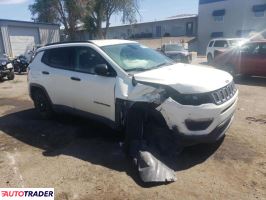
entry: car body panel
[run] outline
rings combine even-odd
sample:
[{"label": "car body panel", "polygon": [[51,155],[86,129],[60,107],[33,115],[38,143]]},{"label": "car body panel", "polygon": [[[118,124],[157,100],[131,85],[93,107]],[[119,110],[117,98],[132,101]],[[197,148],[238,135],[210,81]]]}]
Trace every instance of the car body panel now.
[{"label": "car body panel", "polygon": [[159,84],[168,85],[175,89],[179,92],[184,94],[203,93],[210,92],[223,87],[232,81],[232,76],[226,72],[219,70],[206,67],[200,67],[193,65],[179,63],[169,66],[168,66],[153,70],[136,74],[135,73],[135,78],[140,81],[151,82]]}]

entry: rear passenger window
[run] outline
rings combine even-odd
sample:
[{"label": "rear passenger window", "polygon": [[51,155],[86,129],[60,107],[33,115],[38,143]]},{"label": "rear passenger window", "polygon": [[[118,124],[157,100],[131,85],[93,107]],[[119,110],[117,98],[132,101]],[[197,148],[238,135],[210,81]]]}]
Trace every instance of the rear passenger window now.
[{"label": "rear passenger window", "polygon": [[214,42],[215,41],[211,41],[209,45],[209,47],[212,47]]},{"label": "rear passenger window", "polygon": [[255,43],[250,43],[252,44],[247,44],[242,46],[241,48],[241,52],[243,53],[252,54],[257,54],[259,51],[259,44]]},{"label": "rear passenger window", "polygon": [[57,68],[65,69],[69,70],[73,70],[73,63],[72,61],[74,49],[71,47],[64,47],[62,48],[58,48],[46,50],[42,58],[42,62],[49,66]]},{"label": "rear passenger window", "polygon": [[227,47],[228,45],[227,41],[223,40],[218,40],[216,41],[215,42],[214,47]]}]

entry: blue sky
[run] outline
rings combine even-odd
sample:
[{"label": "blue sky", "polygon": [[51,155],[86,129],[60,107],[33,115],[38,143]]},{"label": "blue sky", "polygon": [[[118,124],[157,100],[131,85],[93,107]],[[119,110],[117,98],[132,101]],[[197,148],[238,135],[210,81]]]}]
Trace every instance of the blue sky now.
[{"label": "blue sky", "polygon": [[[138,21],[144,22],[158,20],[162,19],[179,14],[194,14],[198,12],[198,0],[140,0],[140,11],[141,17],[138,16]],[[0,0],[0,19],[5,19],[22,20],[31,21],[31,16],[30,12],[27,7],[34,1],[32,0]],[[119,16],[114,16],[112,20],[111,25],[117,25],[121,24]]]}]

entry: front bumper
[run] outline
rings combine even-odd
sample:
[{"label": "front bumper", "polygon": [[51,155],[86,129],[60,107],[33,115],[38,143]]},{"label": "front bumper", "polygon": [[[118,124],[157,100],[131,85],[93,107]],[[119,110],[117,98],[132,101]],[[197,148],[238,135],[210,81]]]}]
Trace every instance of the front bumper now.
[{"label": "front bumper", "polygon": [[[182,105],[170,98],[158,107],[157,110],[161,112],[170,130],[173,131],[178,138],[185,143],[209,143],[214,142],[222,138],[230,126],[232,122],[234,114],[237,105],[238,95],[237,91],[234,96],[229,100],[221,105],[210,104],[206,104],[198,106]],[[199,124],[199,126],[189,127],[187,123],[188,120]],[[201,123],[205,123],[204,127]]]}]

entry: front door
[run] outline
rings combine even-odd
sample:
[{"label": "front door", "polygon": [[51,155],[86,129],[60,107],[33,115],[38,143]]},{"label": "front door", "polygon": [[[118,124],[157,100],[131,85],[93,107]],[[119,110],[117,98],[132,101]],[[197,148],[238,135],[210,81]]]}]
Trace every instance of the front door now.
[{"label": "front door", "polygon": [[75,109],[83,111],[103,117],[115,121],[115,87],[116,79],[115,72],[109,65],[110,76],[100,76],[95,73],[95,66],[101,64],[108,64],[103,57],[92,48],[88,47],[75,47],[75,70],[72,75],[74,79],[73,87],[73,91],[72,95],[74,95],[75,99],[73,103]]},{"label": "front door", "polygon": [[258,76],[266,76],[266,43],[260,43],[259,56],[258,60],[257,60]]},{"label": "front door", "polygon": [[257,75],[258,73],[257,62],[260,56],[259,53],[259,44],[257,43],[251,43],[244,45],[241,50],[240,61],[240,72],[241,74],[252,75]]}]

